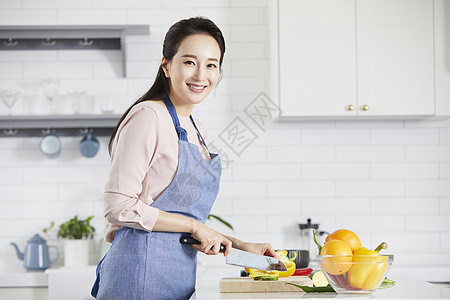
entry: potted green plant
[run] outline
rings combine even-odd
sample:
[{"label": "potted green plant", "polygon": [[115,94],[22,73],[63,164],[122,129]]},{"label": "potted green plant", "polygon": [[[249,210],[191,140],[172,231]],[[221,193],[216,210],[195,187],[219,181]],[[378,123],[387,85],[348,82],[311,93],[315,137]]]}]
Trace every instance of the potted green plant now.
[{"label": "potted green plant", "polygon": [[[60,225],[56,237],[64,239],[64,266],[81,266],[89,264],[89,241],[93,239],[94,235],[95,229],[90,223],[93,217],[92,215],[84,220],[80,219],[79,220],[77,215],[68,221]],[[44,229],[44,232],[48,232],[56,223],[52,221],[49,227]]]}]

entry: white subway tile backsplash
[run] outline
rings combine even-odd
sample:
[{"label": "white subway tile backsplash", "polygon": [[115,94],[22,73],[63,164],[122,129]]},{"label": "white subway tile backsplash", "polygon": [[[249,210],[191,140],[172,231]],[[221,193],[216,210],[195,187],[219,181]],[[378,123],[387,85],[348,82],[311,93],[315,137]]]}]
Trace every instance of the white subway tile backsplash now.
[{"label": "white subway tile backsplash", "polygon": [[405,196],[410,196],[415,197],[419,196],[423,197],[430,196],[442,197],[446,197],[450,196],[450,180],[409,180],[405,182]]},{"label": "white subway tile backsplash", "polygon": [[237,59],[260,59],[265,58],[265,47],[264,49],[265,44],[261,42],[251,42],[253,43],[245,42],[227,42],[227,48],[225,54],[225,58],[230,60]]},{"label": "white subway tile backsplash", "polygon": [[127,61],[132,61],[136,60],[139,61],[152,59],[150,60],[159,60],[162,56],[162,48],[160,43],[132,43],[134,44],[129,44],[126,50]]},{"label": "white subway tile backsplash", "polygon": [[5,10],[0,10],[0,25],[10,26],[15,25],[54,25],[58,23],[58,13],[56,9],[36,10],[14,9],[10,10],[3,9]]},{"label": "white subway tile backsplash", "polygon": [[336,228],[346,228],[350,229],[354,228],[359,232],[366,232],[370,233],[379,231],[380,232],[401,231],[405,231],[405,216],[401,215],[362,215],[364,214],[356,215],[349,215],[341,214],[336,216]]},{"label": "white subway tile backsplash", "polygon": [[443,145],[447,145],[450,144],[450,128],[440,128],[439,131],[439,144]]},{"label": "white subway tile backsplash", "polygon": [[260,25],[256,26],[252,25],[232,25],[231,28],[231,42],[268,42],[268,25]]},{"label": "white subway tile backsplash", "polygon": [[298,129],[270,129],[271,125],[270,123],[262,128],[257,128],[254,130],[258,132],[259,138],[255,142],[255,144],[260,145],[265,145],[269,146],[273,145],[282,146],[292,146],[301,144],[301,131]]},{"label": "white subway tile backsplash", "polygon": [[442,232],[440,235],[440,239],[441,245],[440,243],[441,249],[443,249],[450,250],[450,233]]},{"label": "white subway tile backsplash", "polygon": [[[57,61],[57,51],[48,50],[46,51],[40,51],[26,50],[16,51],[2,50],[0,53],[0,62],[16,62],[20,63],[24,61]],[[1,68],[2,74],[6,69]]]},{"label": "white subway tile backsplash", "polygon": [[251,164],[241,163],[233,166],[233,180],[291,180],[300,179],[300,165],[296,164]]},{"label": "white subway tile backsplash", "polygon": [[[440,263],[450,258],[450,144],[450,119],[432,120],[335,120],[299,121],[273,120],[260,129],[243,111],[261,91],[271,95],[268,90],[272,83],[270,73],[268,1],[251,0],[185,1],[139,0],[82,0],[77,2],[46,0],[36,2],[31,0],[0,2],[0,25],[113,24],[150,24],[150,36],[126,36],[127,78],[122,77],[121,51],[0,51],[0,88],[22,86],[26,97],[14,107],[13,113],[48,113],[48,106],[42,94],[40,79],[47,77],[62,78],[59,93],[61,112],[66,113],[66,93],[76,90],[86,91],[93,101],[93,112],[100,112],[95,98],[98,92],[111,91],[116,94],[115,112],[120,114],[151,87],[161,60],[162,43],[169,26],[181,19],[199,15],[209,17],[220,26],[227,41],[222,80],[214,92],[193,113],[203,123],[208,132],[208,143],[220,151],[224,167],[219,195],[211,212],[230,222],[235,228],[234,233],[214,219],[207,224],[217,230],[244,240],[270,243],[278,249],[303,247],[298,226],[309,218],[320,225],[320,229],[331,232],[339,228],[355,230],[366,247],[373,248],[384,239],[391,245],[388,252],[396,255],[396,263]],[[102,137],[99,154],[90,159],[81,156],[77,147],[81,137],[61,138],[63,149],[59,158],[47,159],[39,150],[40,138],[0,138],[0,227],[12,229],[0,234],[0,253],[14,254],[9,242],[13,240],[24,243],[35,232],[40,232],[53,218],[58,224],[77,214],[84,217],[93,214],[98,237],[102,235],[106,227],[103,211],[103,189],[108,176],[110,159],[106,146],[108,139]],[[256,132],[258,138],[241,153],[235,153],[220,137],[237,115]],[[6,115],[6,107],[0,102],[0,115]],[[426,254],[428,260],[418,262]],[[412,239],[423,242],[410,244]]]},{"label": "white subway tile backsplash", "polygon": [[283,216],[269,216],[267,221],[268,229],[267,227],[269,233],[273,233],[278,232],[298,234],[300,237],[300,231],[298,226],[299,220],[299,216],[297,215],[285,215]]},{"label": "white subway tile backsplash", "polygon": [[90,62],[79,62],[75,63],[71,62],[61,62],[24,62],[24,77],[33,78],[91,78],[93,75],[93,64]]},{"label": "white subway tile backsplash", "polygon": [[439,165],[436,163],[429,163],[425,164],[421,163],[411,163],[413,164],[405,163],[372,163],[371,166],[371,178],[376,179],[439,179]]},{"label": "white subway tile backsplash", "polygon": [[[265,216],[231,216],[227,217],[227,221],[229,221],[236,230],[236,234],[255,233],[264,233],[268,232],[269,225]],[[257,226],[254,225],[257,224]]]},{"label": "white subway tile backsplash", "polygon": [[392,128],[390,129],[397,128],[402,128],[403,126],[403,121],[399,120],[364,120],[358,119],[360,120],[340,120],[336,121],[336,128]]},{"label": "white subway tile backsplash", "polygon": [[439,137],[439,130],[436,128],[426,128],[422,129],[418,128],[407,128],[399,129],[388,128],[384,129],[371,129],[371,144],[378,145],[414,145],[433,144],[437,144]]},{"label": "white subway tile backsplash", "polygon": [[370,214],[370,202],[368,198],[356,197],[358,198],[306,198],[302,199],[302,213],[305,214],[324,214],[322,215],[331,214],[335,215],[342,214],[349,215]]},{"label": "white subway tile backsplash", "polygon": [[73,184],[58,184],[58,199],[62,201],[98,201],[103,202],[103,194],[104,188],[103,184],[99,183],[84,183],[82,184],[78,183]]},{"label": "white subway tile backsplash", "polygon": [[119,78],[123,76],[123,72],[122,63],[120,62],[94,62],[93,67],[93,76],[96,78]]},{"label": "white subway tile backsplash", "polygon": [[44,200],[56,200],[58,197],[58,189],[56,185],[49,183],[43,184],[14,184],[0,185],[0,202],[6,201],[16,201],[33,200],[37,201]]},{"label": "white subway tile backsplash", "polygon": [[335,162],[335,151],[334,147],[320,146],[279,146],[272,146],[268,147],[267,160],[269,163],[290,162]]},{"label": "white subway tile backsplash", "polygon": [[206,8],[196,8],[196,15],[204,16],[212,20],[219,26],[222,24],[229,24],[233,25],[238,24],[240,25],[245,24],[253,24],[263,24],[264,20],[264,8],[224,8],[220,9]]},{"label": "white subway tile backsplash", "polygon": [[200,7],[223,8],[228,8],[230,5],[230,0],[219,0],[215,1],[201,0],[195,0],[188,2],[176,0],[162,0],[161,3],[162,7],[173,8],[184,8],[182,7],[189,8],[196,7],[196,8]]},{"label": "white subway tile backsplash", "polygon": [[247,199],[243,198],[235,198],[232,200],[233,214],[236,215],[243,216],[248,215],[252,216],[255,215],[266,215],[269,211],[271,216],[272,215],[284,216],[288,215],[299,215],[301,211],[301,200],[293,198],[286,199],[276,198],[269,198],[265,199],[259,198],[251,198]]},{"label": "white subway tile backsplash", "polygon": [[90,8],[86,9],[58,9],[58,24],[71,25],[84,25],[119,24],[117,25],[127,24],[127,11],[122,9],[103,9],[99,10]]},{"label": "white subway tile backsplash", "polygon": [[[80,200],[78,201],[69,202],[53,201],[25,201],[23,207],[23,214],[24,218],[31,219],[41,219],[48,220],[48,224],[53,220],[68,220],[77,215],[81,217],[92,215],[94,211],[93,208],[93,201],[84,201]],[[44,221],[42,225],[46,225]]]},{"label": "white subway tile backsplash", "polygon": [[125,2],[120,0],[92,0],[92,7],[95,8],[101,9],[110,8],[119,8],[123,9],[134,8],[156,8],[161,7],[162,3],[167,1],[157,0],[150,0],[152,1],[144,0],[129,0]]},{"label": "white subway tile backsplash", "polygon": [[58,183],[87,183],[92,182],[93,174],[93,168],[89,166],[83,167],[77,167],[73,166],[69,167],[63,167],[59,167],[49,168],[25,168],[24,173],[24,179],[27,184],[31,183],[31,184],[51,182]]},{"label": "white subway tile backsplash", "polygon": [[364,145],[369,144],[370,131],[367,129],[303,129],[302,132],[302,141],[304,145]]},{"label": "white subway tile backsplash", "polygon": [[353,179],[370,179],[370,169],[369,164],[356,163],[354,164],[346,164],[342,163],[338,164],[324,163],[303,163],[302,166],[302,178],[307,180],[314,179],[334,179],[338,180]]},{"label": "white subway tile backsplash", "polygon": [[405,158],[405,151],[403,146],[336,146],[336,160],[339,162],[403,162]]},{"label": "white subway tile backsplash", "polygon": [[91,8],[91,0],[82,0],[78,1],[64,0],[41,0],[37,1],[31,0],[22,0],[24,10],[25,9],[39,9],[37,10],[46,9],[61,9],[84,8]]},{"label": "white subway tile backsplash", "polygon": [[445,214],[450,215],[450,197],[443,197],[445,198],[440,198],[440,200],[439,209],[441,214]]},{"label": "white subway tile backsplash", "polygon": [[231,64],[231,73],[228,74],[231,76],[243,76],[254,77],[267,76],[269,72],[269,68],[265,60],[234,60]]},{"label": "white subway tile backsplash", "polygon": [[[378,244],[384,241],[388,244],[388,250],[383,250],[386,254],[397,253],[397,251],[405,250],[409,251],[414,250],[431,250],[440,248],[440,234],[437,232],[417,233],[405,232],[394,229],[393,228],[392,232],[378,232],[372,233],[372,244],[370,248],[374,248],[378,246]],[[411,242],[413,241],[421,241],[419,242]]]},{"label": "white subway tile backsplash", "polygon": [[450,127],[450,119],[446,118],[442,118],[434,119],[427,118],[425,119],[407,120],[403,121],[405,129],[406,128],[425,128],[429,127],[436,128]]},{"label": "white subway tile backsplash", "polygon": [[1,167],[0,172],[0,184],[17,183],[23,183],[23,177],[24,172],[23,168],[13,167]]},{"label": "white subway tile backsplash", "polygon": [[6,202],[0,201],[0,219],[11,220],[19,220],[23,218],[24,214],[24,203],[21,201],[16,201]]},{"label": "white subway tile backsplash", "polygon": [[450,162],[450,146],[428,145],[430,146],[405,146],[405,161],[408,162]]},{"label": "white subway tile backsplash", "polygon": [[245,181],[241,180],[239,181],[222,181],[220,185],[220,189],[219,193],[220,197],[266,197],[266,189],[264,181]]},{"label": "white subway tile backsplash", "polygon": [[340,197],[398,197],[404,195],[404,185],[402,181],[398,181],[390,180],[392,181],[382,180],[367,180],[353,181],[347,180],[349,181],[336,181],[336,195]]},{"label": "white subway tile backsplash", "polygon": [[127,62],[127,77],[132,78],[147,78],[145,79],[151,78],[153,81],[160,65],[160,60],[153,60],[151,61],[131,61]]},{"label": "white subway tile backsplash", "polygon": [[22,7],[22,3],[21,1],[13,0],[3,0],[1,1],[0,2],[0,8],[3,9],[21,9]]},{"label": "white subway tile backsplash", "polygon": [[24,75],[23,67],[23,63],[19,62],[0,62],[0,71],[1,69],[0,75],[0,79],[18,79],[23,77]]},{"label": "white subway tile backsplash", "polygon": [[228,77],[227,79],[225,76],[220,84],[220,90],[226,93],[244,93],[257,95],[264,90],[264,77]]},{"label": "white subway tile backsplash", "polygon": [[[82,50],[84,51],[76,50],[60,50],[56,51],[58,61],[92,61],[99,62],[97,61],[106,62],[121,62],[122,58],[120,50]],[[35,54],[41,53],[38,51],[33,51],[33,57]],[[43,52],[48,52],[46,51],[40,51]],[[35,61],[40,61],[36,59]]]},{"label": "white subway tile backsplash", "polygon": [[287,180],[283,181],[271,181],[267,182],[267,195],[270,197],[330,197],[336,196],[335,195],[336,184],[331,181],[312,181],[302,180],[300,181]]},{"label": "white subway tile backsplash", "polygon": [[34,167],[48,167],[57,165],[57,160],[46,158],[44,156],[40,151],[38,147],[34,149],[14,149],[13,151],[4,149],[0,150],[0,167],[6,166],[17,167],[21,167],[31,165]]},{"label": "white subway tile backsplash", "polygon": [[188,18],[192,16],[197,16],[198,14],[196,9],[192,7],[187,8],[153,8],[147,9],[131,8],[126,10],[127,14],[127,24],[157,24],[163,27],[162,33],[165,34],[171,25],[180,20]]},{"label": "white subway tile backsplash", "polygon": [[440,210],[439,203],[439,198],[423,197],[413,198],[415,197],[395,198],[383,198],[379,197],[370,199],[371,210],[370,210],[372,214],[388,215],[397,214],[397,215],[402,214],[406,215],[413,214],[421,215],[424,214],[438,214]]},{"label": "white subway tile backsplash", "polygon": [[450,232],[450,219],[449,215],[406,215],[405,218],[405,230],[411,232]]}]

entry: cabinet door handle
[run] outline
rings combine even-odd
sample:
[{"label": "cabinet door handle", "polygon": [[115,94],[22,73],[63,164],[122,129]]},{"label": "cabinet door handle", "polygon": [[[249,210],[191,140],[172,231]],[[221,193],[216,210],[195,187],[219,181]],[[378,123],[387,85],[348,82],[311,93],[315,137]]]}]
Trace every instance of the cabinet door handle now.
[{"label": "cabinet door handle", "polygon": [[359,108],[363,111],[368,111],[369,110],[369,106],[367,105],[363,105]]},{"label": "cabinet door handle", "polygon": [[346,105],[345,108],[347,111],[353,111],[354,110],[354,106],[350,104],[351,105]]}]

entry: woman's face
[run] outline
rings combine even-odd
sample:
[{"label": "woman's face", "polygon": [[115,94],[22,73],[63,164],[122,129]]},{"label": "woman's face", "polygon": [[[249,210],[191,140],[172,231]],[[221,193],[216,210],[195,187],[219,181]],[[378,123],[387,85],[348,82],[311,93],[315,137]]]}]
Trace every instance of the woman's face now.
[{"label": "woman's face", "polygon": [[215,87],[218,81],[220,73],[220,68],[219,63],[221,52],[216,40],[207,34],[194,34],[184,39],[180,45],[178,51],[169,63],[163,58],[162,62],[165,75],[169,79],[170,85],[170,91],[169,96],[176,108],[178,114],[189,115],[194,105],[203,101],[206,97]]}]

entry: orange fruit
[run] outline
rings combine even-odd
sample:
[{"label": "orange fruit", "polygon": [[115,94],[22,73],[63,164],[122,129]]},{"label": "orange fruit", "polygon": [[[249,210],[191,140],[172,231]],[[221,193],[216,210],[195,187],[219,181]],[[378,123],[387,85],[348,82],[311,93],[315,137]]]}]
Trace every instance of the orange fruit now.
[{"label": "orange fruit", "polygon": [[343,241],[337,239],[331,240],[325,243],[321,250],[320,255],[325,256],[322,259],[321,264],[325,271],[333,275],[339,275],[344,274],[351,268],[352,264],[352,257],[353,253],[349,245]]},{"label": "orange fruit", "polygon": [[325,242],[326,243],[332,240],[339,240],[343,241],[349,245],[352,251],[353,252],[360,248],[361,247],[361,243],[358,236],[353,232],[349,230],[345,229],[339,229],[326,237]]}]

